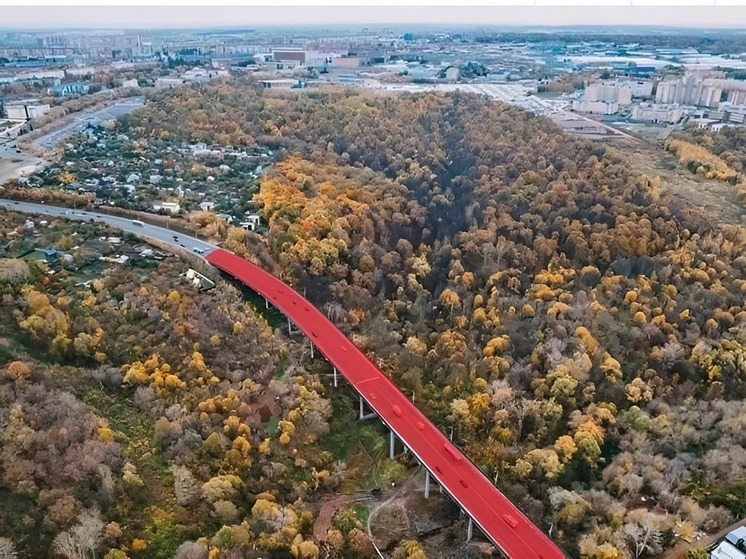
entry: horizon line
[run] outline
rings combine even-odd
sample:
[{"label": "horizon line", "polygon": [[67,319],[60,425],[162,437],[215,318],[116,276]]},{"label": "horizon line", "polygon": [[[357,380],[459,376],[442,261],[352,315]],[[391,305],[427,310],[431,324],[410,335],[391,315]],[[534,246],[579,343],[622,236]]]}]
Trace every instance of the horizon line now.
[{"label": "horizon line", "polygon": [[533,23],[497,23],[487,24],[478,22],[438,23],[422,21],[392,22],[367,22],[351,21],[349,22],[294,24],[265,23],[239,24],[218,24],[206,25],[192,24],[169,26],[122,26],[92,25],[68,26],[30,26],[26,25],[12,26],[0,25],[0,31],[94,31],[98,30],[115,31],[151,31],[164,30],[177,31],[182,30],[189,31],[193,30],[250,31],[257,29],[277,28],[282,29],[330,29],[348,26],[364,29],[368,27],[392,27],[412,25],[433,28],[443,28],[466,27],[492,29],[538,28],[543,29],[563,29],[586,28],[617,29],[624,28],[641,29],[721,31],[735,31],[746,35],[746,27],[725,23],[699,24],[682,24],[599,23],[555,24]]}]

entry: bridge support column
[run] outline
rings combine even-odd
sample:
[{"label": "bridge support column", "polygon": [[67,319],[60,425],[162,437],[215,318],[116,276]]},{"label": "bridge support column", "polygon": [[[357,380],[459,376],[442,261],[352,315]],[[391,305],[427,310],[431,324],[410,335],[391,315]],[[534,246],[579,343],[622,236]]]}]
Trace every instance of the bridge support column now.
[{"label": "bridge support column", "polygon": [[472,540],[473,536],[473,521],[470,517],[469,519],[467,529],[467,537],[466,542],[470,542]]},{"label": "bridge support column", "polygon": [[310,351],[311,359],[314,359],[314,345],[310,338],[307,338],[310,346]]},{"label": "bridge support column", "polygon": [[338,385],[338,376],[336,367],[333,367],[333,379],[334,387],[336,388]]},{"label": "bridge support column", "polygon": [[389,459],[393,459],[395,455],[395,449],[396,437],[393,431],[391,430],[390,429],[389,442]]},{"label": "bridge support column", "polygon": [[267,298],[263,299],[265,300],[265,309],[269,310],[269,302]]},{"label": "bridge support column", "polygon": [[365,403],[361,395],[359,399],[359,420],[365,420],[374,418],[376,416],[375,412],[365,413]]},{"label": "bridge support column", "polygon": [[426,469],[424,496],[425,499],[429,499],[430,491],[430,475],[429,470]]}]

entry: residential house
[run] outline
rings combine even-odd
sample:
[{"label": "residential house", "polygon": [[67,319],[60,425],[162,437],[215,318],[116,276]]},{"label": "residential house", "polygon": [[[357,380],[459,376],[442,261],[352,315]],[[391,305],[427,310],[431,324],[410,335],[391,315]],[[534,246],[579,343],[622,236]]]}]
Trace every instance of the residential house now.
[{"label": "residential house", "polygon": [[260,224],[260,216],[255,214],[250,214],[246,216],[246,220],[240,224],[245,230],[255,231]]}]

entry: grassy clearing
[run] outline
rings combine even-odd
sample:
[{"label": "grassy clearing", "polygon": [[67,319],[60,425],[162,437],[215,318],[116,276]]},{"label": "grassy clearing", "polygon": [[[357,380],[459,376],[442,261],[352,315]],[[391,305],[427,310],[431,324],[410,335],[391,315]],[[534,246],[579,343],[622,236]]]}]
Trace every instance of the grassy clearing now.
[{"label": "grassy clearing", "polygon": [[349,389],[341,387],[330,392],[327,396],[331,399],[334,412],[329,424],[331,429],[322,442],[323,448],[333,454],[336,459],[344,461],[347,465],[346,478],[338,490],[342,493],[353,493],[360,490],[366,491],[381,487],[386,476],[382,476],[382,467],[387,460],[388,444],[388,431],[382,423],[376,420],[360,421],[358,417],[359,412],[357,396]]},{"label": "grassy clearing", "polygon": [[360,504],[354,504],[354,511],[357,518],[363,526],[366,526],[370,515],[370,510],[368,506]]},{"label": "grassy clearing", "polygon": [[387,430],[380,422],[372,420],[361,422],[358,418],[359,411],[357,398],[350,389],[338,388],[326,396],[331,399],[334,412],[329,424],[331,430],[324,438],[322,445],[324,449],[332,453],[336,459],[345,461],[349,459],[358,444],[362,444],[367,452],[373,458],[385,452],[387,447]]}]

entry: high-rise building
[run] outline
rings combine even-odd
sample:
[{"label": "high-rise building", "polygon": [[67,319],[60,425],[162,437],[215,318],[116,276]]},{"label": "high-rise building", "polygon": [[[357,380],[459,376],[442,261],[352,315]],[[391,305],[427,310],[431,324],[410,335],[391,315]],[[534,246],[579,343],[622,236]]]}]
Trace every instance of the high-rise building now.
[{"label": "high-rise building", "polygon": [[591,102],[603,101],[604,102],[613,102],[617,103],[621,106],[631,105],[633,93],[631,88],[625,84],[600,82],[589,85],[585,90],[585,100]]},{"label": "high-rise building", "polygon": [[712,107],[716,107],[720,101],[723,89],[717,83],[712,80],[704,80],[692,74],[688,74],[680,79],[663,81],[658,84],[656,95],[656,103],[667,104],[677,104]]}]

